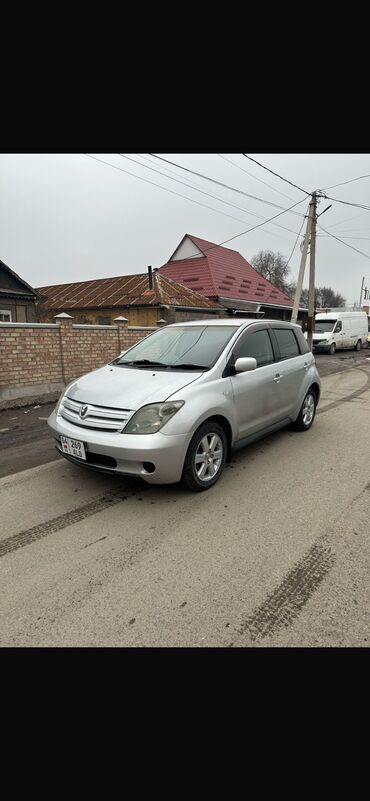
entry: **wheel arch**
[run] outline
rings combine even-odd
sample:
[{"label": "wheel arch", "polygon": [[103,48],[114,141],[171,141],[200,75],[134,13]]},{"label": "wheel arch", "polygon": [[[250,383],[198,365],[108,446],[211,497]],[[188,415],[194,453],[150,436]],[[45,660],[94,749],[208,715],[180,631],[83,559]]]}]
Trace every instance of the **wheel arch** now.
[{"label": "wheel arch", "polygon": [[320,397],[320,387],[318,383],[317,382],[313,382],[310,386],[309,389],[313,390],[315,394],[316,400],[316,405],[318,404]]},{"label": "wheel arch", "polygon": [[226,435],[227,445],[226,462],[230,462],[231,458],[232,433],[232,429],[230,424],[226,417],[216,414],[206,418],[201,425],[212,420],[222,427]]}]

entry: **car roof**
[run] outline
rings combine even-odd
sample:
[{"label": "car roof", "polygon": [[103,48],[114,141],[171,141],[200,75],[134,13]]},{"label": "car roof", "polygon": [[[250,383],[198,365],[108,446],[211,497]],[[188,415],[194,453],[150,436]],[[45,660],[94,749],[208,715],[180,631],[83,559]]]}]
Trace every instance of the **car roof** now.
[{"label": "car roof", "polygon": [[249,325],[259,323],[280,324],[297,327],[301,330],[301,325],[288,321],[259,318],[218,318],[213,320],[206,319],[181,322],[175,323],[166,327],[201,326],[231,326],[236,328],[236,329],[244,325],[249,324]]}]

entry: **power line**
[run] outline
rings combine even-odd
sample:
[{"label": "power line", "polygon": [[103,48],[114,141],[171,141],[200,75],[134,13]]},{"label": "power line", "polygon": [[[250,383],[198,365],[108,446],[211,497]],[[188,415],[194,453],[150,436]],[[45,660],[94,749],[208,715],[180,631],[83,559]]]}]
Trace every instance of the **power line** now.
[{"label": "power line", "polygon": [[323,191],[327,191],[333,189],[331,188],[336,188],[343,185],[346,185],[353,182],[357,181],[361,179],[368,178],[370,177],[370,174],[366,174],[353,179],[330,186],[325,188]]},{"label": "power line", "polygon": [[263,184],[277,193],[281,195],[291,201],[294,199],[279,190],[278,190],[271,185],[259,178],[255,175],[229,159],[221,154],[217,154],[220,158],[224,160],[236,168],[242,171],[251,177]]},{"label": "power line", "polygon": [[298,241],[300,235],[305,221],[305,217],[304,216],[300,230],[297,235],[293,248],[288,260],[287,261],[286,266],[288,266],[290,261],[292,257]]},{"label": "power line", "polygon": [[[159,160],[172,165],[192,174],[202,178],[225,188],[252,199],[256,200],[265,204],[276,208],[286,210],[282,206],[275,203],[271,201],[266,200],[257,196],[252,195],[234,187],[228,185],[224,183],[205,175],[198,172],[190,169],[159,156],[155,154],[151,153],[152,156]],[[309,192],[304,193],[308,196],[312,193]],[[299,213],[293,212],[292,213],[301,216]]]},{"label": "power line", "polygon": [[311,194],[311,193],[303,189],[297,185],[293,183],[287,179],[276,173],[272,170],[251,157],[246,154],[247,153],[242,153],[243,156],[252,161],[261,167],[277,177],[303,192],[307,195]]},{"label": "power line", "polygon": [[[302,199],[291,206],[281,211],[269,219],[235,235],[217,244],[205,249],[203,252],[206,252],[242,236],[251,231],[256,229],[282,215],[283,214],[288,212],[304,201]],[[120,171],[138,178],[148,183],[152,184],[155,183],[150,181],[121,168],[111,164],[89,154],[83,154],[97,161]],[[167,190],[163,187],[157,184],[153,184],[156,186],[177,195],[180,194],[171,190]],[[191,201],[196,203],[200,206],[205,204],[199,204],[198,201]],[[187,260],[193,257],[188,257],[183,260]]]},{"label": "power line", "polygon": [[370,254],[368,254],[350,245],[346,242],[325,229],[320,225],[318,223],[318,227],[331,237],[335,239],[343,244],[349,248],[370,259]]},{"label": "power line", "polygon": [[[356,240],[358,241],[363,240],[370,241],[370,237],[361,237],[351,236],[343,236],[342,234],[342,239],[347,239]],[[317,236],[325,238],[328,235],[320,234]],[[329,236],[332,234],[328,234]]]},{"label": "power line", "polygon": [[[289,184],[299,189],[307,195],[311,193],[304,190],[300,187],[288,180],[284,178],[256,160],[244,153],[243,154],[245,157],[254,162],[269,172],[276,176],[280,178]],[[347,201],[342,200],[328,196],[325,193],[324,198],[332,200],[343,204],[365,209],[370,211],[370,207],[365,205]],[[362,177],[370,177],[370,176],[359,176]],[[357,178],[353,180],[358,180]]]},{"label": "power line", "polygon": [[368,212],[366,211],[361,214],[352,216],[353,217],[347,218],[346,218],[328,226],[328,228],[331,228],[341,224],[352,220],[357,219],[361,217],[366,215]]},{"label": "power line", "polygon": [[[208,250],[214,249],[214,247],[218,247],[239,237],[257,228],[261,227],[265,223],[261,223],[251,228],[246,230],[234,236],[215,245],[210,248],[207,248],[203,251],[205,252]],[[292,206],[280,212],[276,215],[268,220],[267,223],[279,216],[289,211],[297,205],[304,201],[300,200]]]},{"label": "power line", "polygon": [[[229,218],[242,223],[245,221],[232,215],[203,203],[192,198],[187,197],[180,193],[158,184],[129,171],[86,153],[84,155],[105,165],[129,175],[163,190],[193,203]],[[274,234],[276,232],[269,232]]]},{"label": "power line", "polygon": [[341,200],[337,198],[334,198],[325,194],[324,196],[326,199],[330,199],[334,201],[342,204],[351,206],[364,209],[370,211],[370,206],[367,206],[363,204],[360,204],[352,202]]},{"label": "power line", "polygon": [[[266,221],[266,217],[257,214],[246,208],[230,202],[219,196],[205,191],[196,187],[193,182],[189,183],[182,181],[165,174],[161,171],[146,165],[121,153],[118,154],[118,155],[140,166],[153,171],[164,177],[181,184],[186,187],[212,198],[220,202],[254,216],[258,219]],[[272,223],[272,224],[285,230],[291,233],[297,233],[291,229],[290,229],[277,223]],[[168,170],[165,166],[165,170],[174,174],[174,175],[179,175],[172,170]],[[303,215],[299,214],[297,215],[301,217]],[[279,209],[284,207],[278,206]]]},{"label": "power line", "polygon": [[[243,195],[276,208],[283,208],[280,206],[272,202],[250,194],[212,178],[166,159],[155,154],[149,154],[158,159],[204,179],[210,181],[227,189]],[[280,178],[301,191],[307,196],[311,195],[311,192],[305,190],[266,167],[251,157],[244,153],[242,155],[254,162],[274,175]],[[352,206],[370,211],[370,206],[365,205],[342,200],[325,195],[324,197],[343,204]],[[296,212],[291,213],[296,214]]]}]

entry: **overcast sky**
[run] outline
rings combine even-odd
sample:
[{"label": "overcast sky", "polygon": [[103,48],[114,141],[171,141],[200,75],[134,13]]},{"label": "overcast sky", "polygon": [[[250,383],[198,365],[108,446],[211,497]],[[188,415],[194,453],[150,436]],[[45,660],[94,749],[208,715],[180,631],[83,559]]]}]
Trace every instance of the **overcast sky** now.
[{"label": "overcast sky", "polygon": [[[218,244],[280,212],[269,202],[285,208],[301,200],[300,205],[269,223],[233,240],[228,244],[249,260],[261,249],[279,251],[288,259],[302,223],[308,206],[304,194],[239,154],[214,154],[158,154],[167,159],[266,201],[262,202],[216,185],[145,154],[124,154],[141,165],[115,154],[90,154],[127,172],[121,172],[81,154],[0,154],[0,259],[34,287],[142,272],[150,265],[157,267],[166,262],[186,232]],[[328,236],[320,236],[317,241],[316,286],[329,286],[344,295],[348,303],[359,302],[362,277],[370,290],[370,211],[323,199],[318,208],[319,213],[331,202],[332,206],[318,222],[349,245],[369,254],[367,258]],[[305,190],[323,189],[370,173],[370,154],[250,154],[252,157]],[[328,191],[334,198],[370,206],[370,181],[370,177]],[[290,263],[292,279],[297,277],[300,259],[299,240]],[[308,285],[308,263],[304,285]]]}]

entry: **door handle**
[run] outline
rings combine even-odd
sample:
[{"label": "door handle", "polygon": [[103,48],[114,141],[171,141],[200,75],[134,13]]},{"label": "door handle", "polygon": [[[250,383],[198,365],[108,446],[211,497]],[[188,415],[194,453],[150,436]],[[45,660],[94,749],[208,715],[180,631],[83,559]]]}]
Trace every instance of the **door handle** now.
[{"label": "door handle", "polygon": [[308,363],[304,363],[304,369],[307,370],[309,369],[309,365]]},{"label": "door handle", "polygon": [[283,376],[280,374],[276,374],[273,380],[275,381],[273,382],[277,382],[276,383],[280,381]]}]

